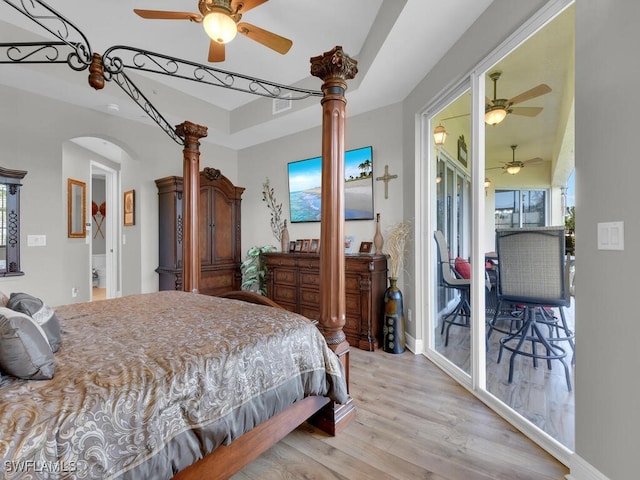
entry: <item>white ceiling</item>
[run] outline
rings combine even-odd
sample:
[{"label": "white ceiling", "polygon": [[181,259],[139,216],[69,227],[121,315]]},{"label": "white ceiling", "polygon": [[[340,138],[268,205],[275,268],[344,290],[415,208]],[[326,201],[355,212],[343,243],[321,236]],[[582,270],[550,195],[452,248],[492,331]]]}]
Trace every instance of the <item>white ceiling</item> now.
[{"label": "white ceiling", "polygon": [[[294,47],[283,56],[241,35],[227,45],[225,62],[210,64],[218,68],[288,85],[302,82],[309,88],[320,90],[320,79],[309,78],[310,59],[340,44],[347,54],[358,60],[358,76],[350,82],[347,94],[349,115],[354,115],[400,101],[407,95],[486,8],[492,0],[316,0],[271,0],[245,14],[242,20],[291,39]],[[316,100],[305,101],[307,106],[285,115],[270,116],[255,124],[247,118],[254,102],[265,100],[246,94],[156,75],[149,78],[135,77],[138,86],[170,123],[176,124],[186,120],[208,126],[209,136],[203,140],[238,149],[321,124]],[[49,0],[48,4],[72,22],[86,36],[93,51],[101,53],[113,45],[129,45],[203,64],[207,63],[208,39],[201,25],[186,21],[146,20],[134,15],[133,8],[197,12],[197,0],[113,0],[108,2],[95,0]],[[0,65],[0,84],[43,94],[92,109],[146,123],[151,123],[142,110],[120,91],[117,85],[109,82],[100,93],[86,87],[86,72],[76,72],[64,65]],[[0,43],[54,39],[49,33],[7,4],[18,0],[1,0],[0,8]],[[119,105],[118,111],[108,110],[108,105]]]}]

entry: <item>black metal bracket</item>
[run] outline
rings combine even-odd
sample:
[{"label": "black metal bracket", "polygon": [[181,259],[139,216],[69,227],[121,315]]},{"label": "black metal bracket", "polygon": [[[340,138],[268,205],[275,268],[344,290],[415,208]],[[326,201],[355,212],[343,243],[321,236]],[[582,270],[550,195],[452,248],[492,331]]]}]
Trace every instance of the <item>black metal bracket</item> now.
[{"label": "black metal bracket", "polygon": [[[244,75],[133,47],[119,45],[108,48],[101,57],[105,80],[114,82],[166,133],[180,145],[184,145],[184,140],[147,98],[126,73],[128,69],[164,75],[274,99],[301,100],[314,96],[323,97],[322,91],[311,90],[288,86]],[[74,70],[81,71],[90,67],[94,56],[88,41],[84,34],[69,20],[40,0],[1,0],[32,20],[60,40],[52,42],[28,42],[0,43],[0,64],[39,63],[66,63]]]}]

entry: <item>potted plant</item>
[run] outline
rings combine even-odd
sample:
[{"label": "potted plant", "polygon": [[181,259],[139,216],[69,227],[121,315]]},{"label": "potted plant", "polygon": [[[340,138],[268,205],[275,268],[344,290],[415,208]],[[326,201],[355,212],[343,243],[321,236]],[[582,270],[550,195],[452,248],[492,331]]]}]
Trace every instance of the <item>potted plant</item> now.
[{"label": "potted plant", "polygon": [[241,288],[243,290],[258,293],[264,296],[267,294],[265,281],[266,277],[266,266],[263,257],[263,253],[274,251],[276,247],[269,245],[267,246],[255,246],[249,249],[247,253],[247,257],[241,264],[242,281]]}]

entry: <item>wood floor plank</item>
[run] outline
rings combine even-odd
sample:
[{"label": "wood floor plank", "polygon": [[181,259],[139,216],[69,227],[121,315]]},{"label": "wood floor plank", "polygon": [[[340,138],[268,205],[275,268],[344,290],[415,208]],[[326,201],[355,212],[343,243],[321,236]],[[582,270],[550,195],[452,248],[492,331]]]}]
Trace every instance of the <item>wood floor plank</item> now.
[{"label": "wood floor plank", "polygon": [[[568,472],[566,468],[493,412],[424,357],[406,353],[398,355],[352,349],[350,354],[351,392],[357,411],[356,420],[336,437],[331,437],[305,423],[236,475],[233,480],[285,480],[303,479],[326,480],[409,480],[414,479],[449,480],[562,480]],[[561,421],[562,412],[558,411],[556,421]]]}]

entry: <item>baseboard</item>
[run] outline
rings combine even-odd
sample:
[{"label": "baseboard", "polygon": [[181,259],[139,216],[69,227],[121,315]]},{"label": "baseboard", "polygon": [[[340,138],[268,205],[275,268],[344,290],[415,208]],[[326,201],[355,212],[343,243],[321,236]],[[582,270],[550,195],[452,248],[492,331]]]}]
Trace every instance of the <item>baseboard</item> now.
[{"label": "baseboard", "polygon": [[596,469],[577,454],[573,454],[570,460],[570,473],[565,478],[568,480],[611,480]]},{"label": "baseboard", "polygon": [[405,333],[405,347],[413,353],[415,354],[419,354],[423,353],[424,344],[422,340],[417,340],[411,336]]}]

